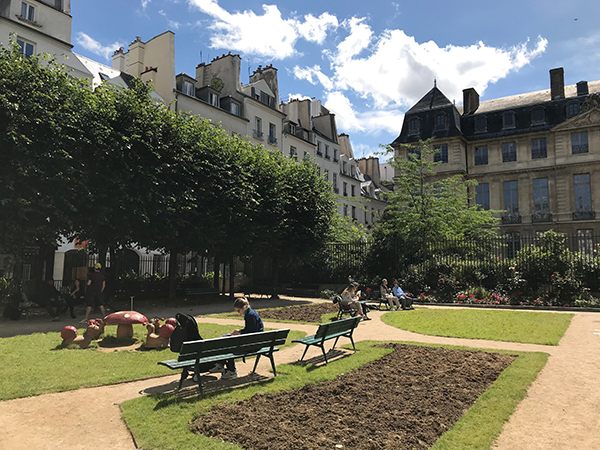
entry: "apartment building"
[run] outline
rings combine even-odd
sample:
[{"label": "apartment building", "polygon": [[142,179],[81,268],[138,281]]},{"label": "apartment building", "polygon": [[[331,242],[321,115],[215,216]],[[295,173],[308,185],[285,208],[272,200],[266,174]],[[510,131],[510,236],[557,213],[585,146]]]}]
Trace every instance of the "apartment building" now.
[{"label": "apartment building", "polygon": [[501,231],[516,238],[521,235],[531,235],[551,229],[571,235],[577,235],[582,246],[591,249],[592,237],[600,233],[600,225],[596,213],[600,206],[600,81],[582,81],[565,87],[563,68],[550,69],[550,89],[479,102],[479,94],[472,88],[463,90],[463,105],[457,107],[435,86],[406,113],[401,133],[393,144],[401,156],[406,156],[406,150],[398,145],[433,138],[433,145],[439,150],[434,159],[442,163],[435,168],[439,177],[458,173],[478,181],[473,201],[484,209],[500,210]]}]

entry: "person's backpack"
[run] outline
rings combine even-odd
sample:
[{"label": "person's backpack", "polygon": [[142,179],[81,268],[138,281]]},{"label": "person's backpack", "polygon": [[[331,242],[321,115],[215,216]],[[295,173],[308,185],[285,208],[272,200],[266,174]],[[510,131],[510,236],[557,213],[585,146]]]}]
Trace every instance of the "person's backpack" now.
[{"label": "person's backpack", "polygon": [[180,353],[183,342],[198,340],[202,339],[199,333],[197,323],[194,317],[188,314],[182,313],[177,313],[175,317],[177,321],[177,325],[170,338],[170,348],[172,352]]}]

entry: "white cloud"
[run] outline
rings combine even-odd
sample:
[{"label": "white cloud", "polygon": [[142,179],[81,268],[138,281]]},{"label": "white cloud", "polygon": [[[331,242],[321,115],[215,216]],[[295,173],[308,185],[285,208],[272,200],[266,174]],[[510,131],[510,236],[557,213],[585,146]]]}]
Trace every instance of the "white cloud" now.
[{"label": "white cloud", "polygon": [[151,1],[152,0],[141,0],[141,5],[142,9],[144,9],[145,10],[147,6]]},{"label": "white cloud", "polygon": [[275,59],[283,59],[296,54],[295,45],[298,39],[302,38],[320,45],[325,39],[328,29],[338,27],[337,18],[325,12],[318,17],[309,14],[305,16],[303,21],[295,19],[283,19],[277,5],[263,5],[264,14],[258,15],[251,10],[235,13],[230,13],[221,7],[216,0],[188,0],[191,6],[212,17],[215,21],[208,27],[215,32],[211,37],[211,48],[223,48]]},{"label": "white cloud", "polygon": [[316,65],[315,66],[304,68],[300,68],[299,66],[295,66],[292,71],[295,77],[299,79],[303,79],[314,85],[318,82],[322,84],[325,89],[333,89],[333,84],[329,77],[322,72],[320,66]]},{"label": "white cloud", "polygon": [[401,30],[387,30],[378,40],[368,55],[364,57],[352,57],[365,48],[371,38],[361,21],[350,22],[350,35],[338,46],[337,53],[330,53],[331,67],[334,74],[331,78],[336,89],[350,90],[360,97],[372,99],[376,108],[384,108],[391,104],[407,107],[413,104],[432,87],[435,77],[441,90],[450,98],[461,98],[462,88],[473,87],[482,95],[490,82],[494,82],[508,75],[509,72],[518,70],[545,51],[548,41],[540,36],[531,50],[528,42],[506,49],[486,46],[482,41],[465,47],[449,45],[441,48],[433,41],[418,44],[413,37],[408,36]]},{"label": "white cloud", "polygon": [[288,94],[288,97],[287,102],[290,102],[294,100],[304,100],[309,99],[310,101],[310,97],[303,94]]},{"label": "white cloud", "polygon": [[76,43],[80,45],[87,50],[93,53],[102,57],[106,60],[110,59],[115,50],[119,49],[121,47],[125,47],[126,44],[117,41],[112,44],[105,46],[102,45],[97,41],[85,33],[79,31],[76,36]]},{"label": "white cloud", "polygon": [[165,18],[169,27],[176,30],[179,29],[180,25],[180,23],[172,20],[168,18],[167,14],[162,10],[158,10],[159,14]]}]

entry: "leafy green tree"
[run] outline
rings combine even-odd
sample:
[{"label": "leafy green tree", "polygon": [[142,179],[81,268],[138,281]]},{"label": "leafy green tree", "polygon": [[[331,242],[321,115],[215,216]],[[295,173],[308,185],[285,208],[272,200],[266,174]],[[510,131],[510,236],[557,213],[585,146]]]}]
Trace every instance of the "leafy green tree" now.
[{"label": "leafy green tree", "polygon": [[401,242],[407,253],[416,252],[424,248],[426,244],[442,242],[449,240],[457,241],[467,237],[486,237],[496,235],[497,219],[492,216],[495,211],[481,209],[476,205],[469,203],[469,199],[474,195],[475,180],[467,180],[460,173],[446,178],[436,175],[434,168],[441,163],[433,162],[435,151],[430,140],[402,146],[407,152],[409,157],[401,156],[390,146],[386,147],[387,152],[392,155],[390,162],[395,169],[394,191],[387,193],[388,206],[374,233],[375,241],[382,245],[390,246],[392,242]]},{"label": "leafy green tree", "polygon": [[24,58],[14,47],[8,50],[0,48],[0,245],[3,252],[18,254],[27,246],[53,244],[60,235],[71,231],[77,195],[84,187],[80,166],[73,161],[78,140],[86,124],[79,113],[80,106],[89,101],[90,91],[82,86],[80,81],[70,78],[65,71],[47,56]]}]

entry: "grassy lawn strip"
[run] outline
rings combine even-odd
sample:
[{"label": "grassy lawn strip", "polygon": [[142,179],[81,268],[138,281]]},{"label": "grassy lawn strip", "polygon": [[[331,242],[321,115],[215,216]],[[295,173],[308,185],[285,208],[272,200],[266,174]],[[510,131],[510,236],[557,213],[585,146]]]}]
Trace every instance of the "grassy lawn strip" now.
[{"label": "grassy lawn strip", "polygon": [[394,327],[426,335],[490,340],[549,345],[557,345],[570,324],[574,314],[494,310],[448,309],[419,309],[409,312],[388,312],[381,317],[383,322]]},{"label": "grassy lawn strip", "polygon": [[[97,343],[91,343],[94,348],[82,349],[69,349],[57,348],[62,341],[58,332],[17,336],[0,339],[0,400],[16,398],[108,384],[176,373],[162,366],[158,366],[157,362],[169,359],[176,359],[178,355],[167,349],[158,350],[114,351],[107,353],[100,351]],[[232,331],[232,325],[200,324],[199,328],[201,336],[206,339],[218,337]],[[141,342],[145,342],[146,330],[143,325],[134,325],[134,334]],[[291,330],[285,346],[292,345],[291,340],[306,336],[303,332]],[[116,333],[116,326],[107,326],[105,335],[108,341],[114,341]],[[79,335],[83,334],[84,329],[79,329]]]},{"label": "grassy lawn strip", "polygon": [[[137,398],[121,404],[123,417],[136,439],[138,446],[147,450],[158,449],[200,448],[210,450],[240,449],[234,445],[191,433],[188,428],[189,421],[201,414],[208,412],[213,405],[223,402],[234,402],[247,399],[256,394],[263,394],[300,387],[307,384],[332,379],[338,375],[355,369],[392,351],[372,346],[378,342],[364,341],[357,344],[358,352],[350,357],[334,361],[326,366],[315,367],[311,365],[304,366],[291,364],[277,366],[278,376],[269,382],[236,389],[213,392],[202,398],[195,395],[185,398],[164,394]],[[527,389],[547,361],[548,354],[490,350],[497,353],[507,353],[520,356],[501,375],[489,390],[485,392],[453,428],[443,435],[435,445],[433,449],[488,449],[518,404],[524,397]],[[443,346],[447,348],[476,350],[465,347]]]}]

